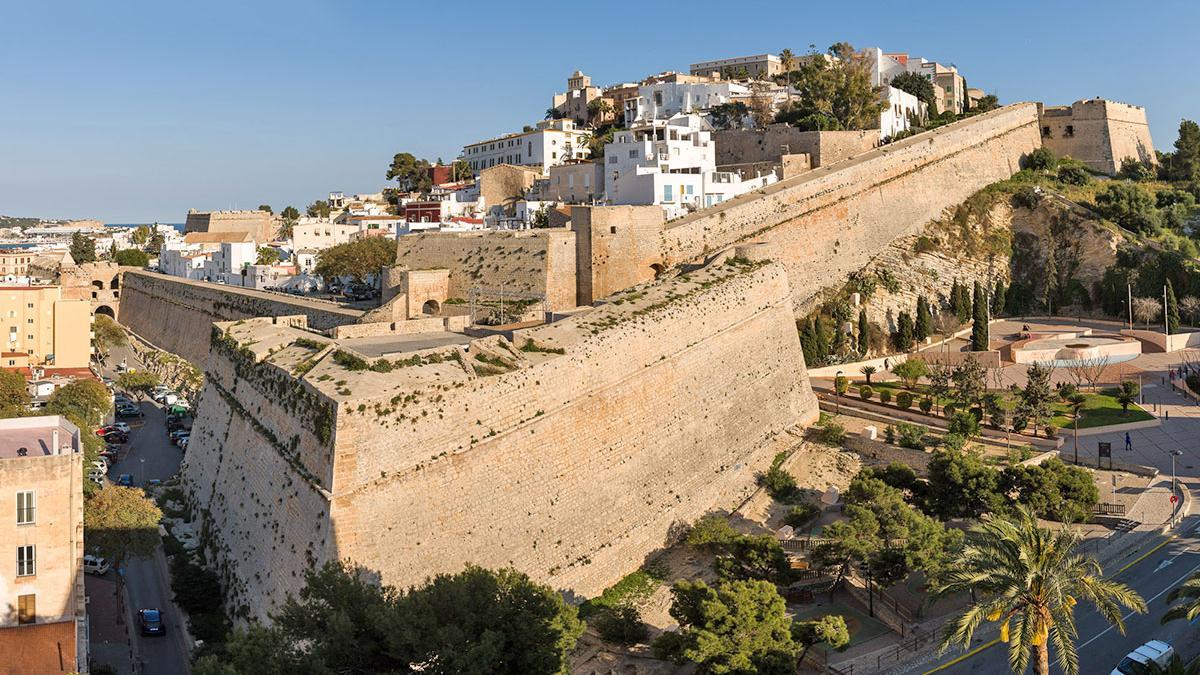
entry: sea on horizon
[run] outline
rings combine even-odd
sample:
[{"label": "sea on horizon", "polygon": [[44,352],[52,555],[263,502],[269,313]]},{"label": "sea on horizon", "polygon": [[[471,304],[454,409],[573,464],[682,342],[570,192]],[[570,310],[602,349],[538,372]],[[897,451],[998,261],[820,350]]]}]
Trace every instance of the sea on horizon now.
[{"label": "sea on horizon", "polygon": [[[155,223],[105,223],[105,227],[118,227],[122,228],[137,227],[141,225],[151,225]],[[183,231],[185,224],[183,223],[158,223],[164,225],[168,225],[179,231]]]}]

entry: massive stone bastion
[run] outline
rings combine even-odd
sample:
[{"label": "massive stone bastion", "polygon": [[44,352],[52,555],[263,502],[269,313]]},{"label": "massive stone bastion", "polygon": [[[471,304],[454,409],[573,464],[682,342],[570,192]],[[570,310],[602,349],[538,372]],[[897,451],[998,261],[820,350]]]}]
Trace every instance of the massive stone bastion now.
[{"label": "massive stone bastion", "polygon": [[787,276],[782,266],[755,259],[756,247],[741,247],[741,255],[679,277],[630,288],[609,302],[556,323],[514,333],[512,341],[497,336],[475,339],[451,333],[389,334],[335,340],[312,330],[304,316],[225,321],[213,327],[206,386],[182,473],[194,509],[205,520],[206,543],[240,612],[263,619],[290,593],[302,588],[304,571],[327,560],[349,558],[379,573],[385,583],[405,585],[471,563],[494,567],[511,565],[572,595],[593,596],[672,540],[683,526],[711,510],[733,508],[755,489],[756,477],[788,443],[785,429],[813,421],[817,414],[795,328]]}]

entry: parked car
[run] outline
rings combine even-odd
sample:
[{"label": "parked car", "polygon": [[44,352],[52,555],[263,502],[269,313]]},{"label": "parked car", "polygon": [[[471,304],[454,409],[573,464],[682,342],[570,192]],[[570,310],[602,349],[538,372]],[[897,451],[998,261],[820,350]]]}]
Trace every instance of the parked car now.
[{"label": "parked car", "polygon": [[117,483],[118,485],[126,487],[133,487],[133,476],[130,474],[121,474],[118,478]]},{"label": "parked car", "polygon": [[89,466],[106,474],[109,469],[109,465],[106,459],[102,458],[97,460],[93,460]]},{"label": "parked car", "polygon": [[172,443],[176,442],[181,436],[185,436],[191,433],[189,429],[179,428],[168,433],[169,438]]},{"label": "parked car", "polygon": [[128,442],[128,434],[114,430],[103,435],[103,439],[108,443],[124,444],[124,443]]},{"label": "parked car", "polygon": [[105,558],[88,554],[83,556],[84,572],[90,574],[101,576],[105,575],[110,569],[110,564]]},{"label": "parked car", "polygon": [[178,445],[185,453],[191,436],[184,436],[180,441]]},{"label": "parked car", "polygon": [[163,618],[159,609],[155,608],[138,609],[138,618],[142,634],[145,635],[161,635],[165,634],[165,628]]},{"label": "parked car", "polygon": [[124,405],[116,407],[116,417],[121,418],[137,418],[144,417],[144,413],[139,406],[125,406]]},{"label": "parked car", "polygon": [[1140,672],[1151,663],[1165,668],[1175,652],[1173,648],[1169,643],[1159,640],[1151,640],[1128,654],[1111,673],[1111,675],[1134,675]]},{"label": "parked car", "polygon": [[186,433],[178,436],[174,439],[174,443],[178,446],[182,448],[186,447],[187,442],[190,437],[190,433]]},{"label": "parked car", "polygon": [[105,460],[111,462],[116,460],[118,455],[118,451],[111,446],[106,446],[106,448],[100,451],[99,451],[98,455]]},{"label": "parked car", "polygon": [[117,431],[128,434],[130,432],[130,428],[125,422],[115,422],[99,429],[95,432],[98,436],[102,436],[113,431]]}]

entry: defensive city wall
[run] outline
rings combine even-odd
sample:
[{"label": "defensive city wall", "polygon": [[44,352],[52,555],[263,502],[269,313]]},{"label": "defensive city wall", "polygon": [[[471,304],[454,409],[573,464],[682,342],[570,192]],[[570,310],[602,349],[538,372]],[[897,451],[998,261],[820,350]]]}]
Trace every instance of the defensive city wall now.
[{"label": "defensive city wall", "polygon": [[304,315],[313,328],[326,329],[359,321],[363,312],[343,308],[331,303],[242,288],[199,282],[143,271],[125,271],[122,275],[118,321],[158,347],[170,351],[198,364],[203,364],[207,357],[212,323],[266,316]]},{"label": "defensive city wall", "polygon": [[786,428],[811,422],[818,413],[798,342],[785,270],[750,245],[733,258],[678,277],[633,287],[611,302],[549,325],[517,332],[511,342],[497,336],[415,351],[389,362],[357,352],[355,339],[335,340],[304,329],[305,317],[279,317],[220,323],[214,328],[206,388],[182,473],[194,507],[206,520],[207,542],[240,611],[263,618],[303,585],[304,571],[327,560],[347,558],[378,572],[385,583],[407,585],[470,563],[493,567],[512,565],[565,592],[591,597],[631,570],[705,512],[735,506],[755,489],[756,476],[787,443]]}]

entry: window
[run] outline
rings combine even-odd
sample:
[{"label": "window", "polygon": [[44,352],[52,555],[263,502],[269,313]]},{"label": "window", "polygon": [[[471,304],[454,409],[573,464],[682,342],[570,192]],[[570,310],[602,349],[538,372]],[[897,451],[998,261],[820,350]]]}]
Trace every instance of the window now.
[{"label": "window", "polygon": [[35,594],[27,594],[18,596],[18,624],[32,624],[36,622],[36,598]]},{"label": "window", "polygon": [[1073,125],[1067,125],[1065,129],[1065,136],[1068,137],[1073,137],[1074,135]]},{"label": "window", "polygon": [[673,201],[673,190],[672,185],[668,184],[663,186],[663,202],[669,202]]},{"label": "window", "polygon": [[17,500],[16,504],[17,508],[17,525],[34,523],[35,518],[35,504],[33,491],[24,491],[16,493]]},{"label": "window", "polygon": [[609,155],[608,162],[611,164],[615,164],[618,162],[618,158],[614,155],[610,156]]},{"label": "window", "polygon": [[28,309],[32,309],[34,308],[34,304],[32,303],[27,303],[27,307]]},{"label": "window", "polygon": [[33,325],[32,324],[34,323],[34,319],[30,318],[28,319],[27,320],[27,324]]},{"label": "window", "polygon": [[636,150],[631,150],[628,152],[629,158],[633,159],[637,157],[637,150],[635,149]]},{"label": "window", "polygon": [[1050,128],[1049,126],[1043,126],[1042,129],[1042,137],[1047,138],[1051,137],[1051,133]]},{"label": "window", "polygon": [[32,545],[26,545],[17,547],[17,576],[30,576],[34,575],[36,571],[35,558],[35,547]]}]

